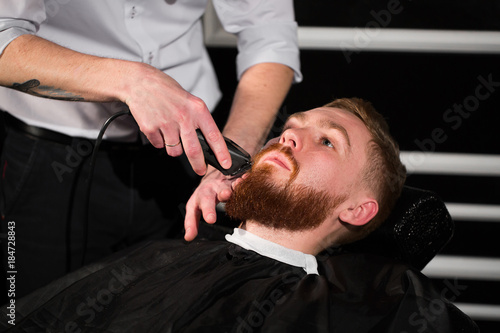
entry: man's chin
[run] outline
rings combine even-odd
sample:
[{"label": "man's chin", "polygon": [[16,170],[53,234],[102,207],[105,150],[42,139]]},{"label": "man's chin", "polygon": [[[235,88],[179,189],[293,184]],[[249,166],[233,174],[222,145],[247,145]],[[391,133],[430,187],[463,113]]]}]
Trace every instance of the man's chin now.
[{"label": "man's chin", "polygon": [[232,195],[226,204],[226,211],[229,216],[240,221],[251,220],[255,221],[270,228],[281,229],[292,231],[309,230],[321,224],[326,218],[337,201],[325,192],[319,191],[309,187],[298,185],[293,185],[285,181],[283,185],[274,178],[273,169],[264,164],[262,168],[257,166],[248,175],[235,189]]},{"label": "man's chin", "polygon": [[252,170],[252,177],[257,174],[264,179],[265,176],[265,180],[263,179],[261,180],[278,187],[284,187],[290,183],[290,173],[277,166],[272,164],[273,163],[265,162],[256,166],[254,170]]}]

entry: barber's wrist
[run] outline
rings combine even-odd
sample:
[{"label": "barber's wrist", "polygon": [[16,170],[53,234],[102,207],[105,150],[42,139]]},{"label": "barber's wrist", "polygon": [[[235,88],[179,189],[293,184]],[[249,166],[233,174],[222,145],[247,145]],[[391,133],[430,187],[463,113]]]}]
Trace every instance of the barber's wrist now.
[{"label": "barber's wrist", "polygon": [[121,60],[116,60],[113,64],[115,74],[115,78],[111,83],[113,88],[111,94],[118,100],[127,104],[131,103],[137,94],[141,93],[141,89],[146,89],[141,86],[145,79],[154,75],[158,75],[160,71],[156,68],[150,65],[144,63]]}]

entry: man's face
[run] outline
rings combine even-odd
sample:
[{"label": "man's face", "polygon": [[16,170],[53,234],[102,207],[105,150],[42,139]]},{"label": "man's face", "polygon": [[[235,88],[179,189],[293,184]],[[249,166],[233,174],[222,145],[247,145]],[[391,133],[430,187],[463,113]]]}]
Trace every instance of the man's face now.
[{"label": "man's face", "polygon": [[253,219],[277,228],[281,227],[292,230],[301,230],[317,226],[327,218],[338,205],[346,200],[359,189],[362,169],[366,161],[366,149],[371,136],[360,119],[348,112],[333,108],[319,108],[306,112],[294,114],[286,123],[278,142],[261,151],[255,158],[254,165],[247,177],[236,189],[226,208],[229,215],[242,219]]},{"label": "man's face", "polygon": [[[313,110],[292,115],[285,124],[283,132],[279,139],[279,144],[291,148],[292,154],[300,169],[293,182],[326,191],[332,194],[351,192],[360,178],[361,172],[367,157],[366,152],[371,136],[368,130],[361,120],[349,112],[335,108],[318,108]],[[273,166],[272,178],[277,182],[285,181],[292,174],[283,155],[270,153],[261,157],[255,164],[269,165]]]}]

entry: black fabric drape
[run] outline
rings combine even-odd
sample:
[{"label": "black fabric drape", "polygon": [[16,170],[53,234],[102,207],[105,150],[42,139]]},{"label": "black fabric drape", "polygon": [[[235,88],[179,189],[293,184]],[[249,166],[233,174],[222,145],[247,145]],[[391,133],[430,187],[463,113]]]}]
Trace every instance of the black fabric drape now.
[{"label": "black fabric drape", "polygon": [[104,261],[84,268],[57,281],[18,301],[15,327],[1,322],[11,332],[350,332],[477,332],[476,327],[470,319],[441,297],[425,276],[407,266],[382,257],[367,254],[335,253],[318,257],[320,275],[306,275],[302,268],[293,267],[244,249],[228,242],[198,241],[187,244],[181,241],[156,241],[149,242],[117,254]]}]

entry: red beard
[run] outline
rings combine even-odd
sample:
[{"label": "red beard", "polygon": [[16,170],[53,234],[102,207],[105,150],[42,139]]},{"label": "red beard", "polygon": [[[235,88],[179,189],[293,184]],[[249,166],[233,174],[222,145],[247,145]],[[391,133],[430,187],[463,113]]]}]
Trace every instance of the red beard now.
[{"label": "red beard", "polygon": [[[312,229],[318,226],[326,219],[333,209],[345,200],[345,195],[333,196],[323,191],[316,190],[310,187],[293,183],[299,171],[299,166],[293,157],[290,147],[279,144],[274,144],[257,154],[254,165],[247,176],[236,188],[226,204],[226,213],[232,218],[243,221],[250,220],[272,228],[293,231],[299,231]],[[273,166],[268,165],[257,165],[260,158],[273,149],[285,154],[291,163],[293,168],[291,175],[285,185],[272,181]]]}]

